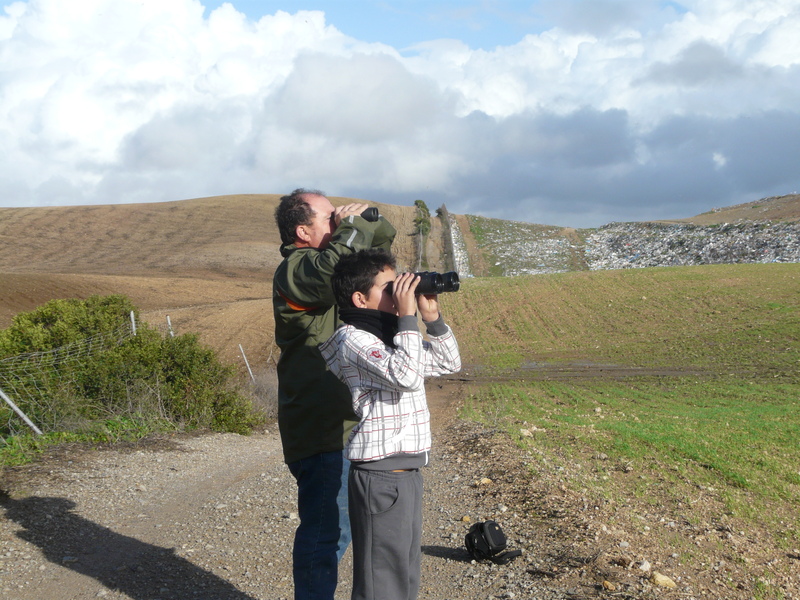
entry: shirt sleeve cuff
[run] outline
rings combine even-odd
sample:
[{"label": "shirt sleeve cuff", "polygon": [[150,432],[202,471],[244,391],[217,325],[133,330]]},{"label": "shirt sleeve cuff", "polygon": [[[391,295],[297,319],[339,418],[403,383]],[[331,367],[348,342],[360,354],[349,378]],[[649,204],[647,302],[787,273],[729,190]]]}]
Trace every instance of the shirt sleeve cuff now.
[{"label": "shirt sleeve cuff", "polygon": [[399,318],[398,327],[398,331],[418,331],[419,329],[416,315],[407,315]]},{"label": "shirt sleeve cuff", "polygon": [[447,333],[448,329],[440,313],[439,318],[434,321],[430,322],[425,322],[426,328],[428,334],[434,336],[441,336]]}]

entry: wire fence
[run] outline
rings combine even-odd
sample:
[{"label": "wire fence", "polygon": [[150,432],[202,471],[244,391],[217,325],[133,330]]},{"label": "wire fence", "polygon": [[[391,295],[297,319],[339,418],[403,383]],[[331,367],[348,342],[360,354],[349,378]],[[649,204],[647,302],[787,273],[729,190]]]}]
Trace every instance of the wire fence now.
[{"label": "wire fence", "polygon": [[39,428],[27,420],[26,414],[47,414],[60,390],[68,389],[75,383],[74,378],[79,369],[74,368],[101,352],[120,345],[135,336],[135,322],[130,324],[125,324],[112,331],[87,337],[48,351],[33,352],[0,359],[0,390],[8,410],[0,402],[0,430],[16,434],[24,422],[35,431]]}]

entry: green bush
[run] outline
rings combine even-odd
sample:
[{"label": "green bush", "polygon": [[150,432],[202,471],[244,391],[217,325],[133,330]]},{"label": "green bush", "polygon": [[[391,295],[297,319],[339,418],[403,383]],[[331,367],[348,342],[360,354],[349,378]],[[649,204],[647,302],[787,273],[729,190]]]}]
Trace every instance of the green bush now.
[{"label": "green bush", "polygon": [[102,334],[109,334],[130,323],[130,313],[136,309],[126,297],[119,295],[93,296],[86,300],[53,300],[30,312],[16,315],[8,329],[0,331],[0,358],[33,352],[49,351]]},{"label": "green bush", "polygon": [[[168,427],[200,428],[245,433],[262,421],[262,416],[235,387],[233,368],[220,362],[212,350],[201,345],[195,335],[163,336],[145,324],[139,324],[135,336],[131,335],[130,313],[138,313],[126,297],[117,295],[79,300],[54,300],[31,312],[17,315],[8,329],[0,331],[0,388],[5,378],[19,392],[15,401],[23,412],[45,432],[95,432],[113,421],[116,430],[131,422],[140,430],[142,422],[163,424]],[[0,435],[5,437],[13,433],[11,424],[19,425],[8,409],[0,412]],[[28,355],[23,361],[18,355]],[[13,356],[14,360],[1,360]]]}]

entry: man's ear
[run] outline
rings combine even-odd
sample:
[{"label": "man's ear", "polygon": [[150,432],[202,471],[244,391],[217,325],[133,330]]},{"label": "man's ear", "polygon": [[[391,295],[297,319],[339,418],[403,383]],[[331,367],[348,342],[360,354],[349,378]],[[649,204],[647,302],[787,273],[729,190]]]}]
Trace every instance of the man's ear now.
[{"label": "man's ear", "polygon": [[297,241],[307,244],[311,242],[311,237],[309,233],[306,225],[301,224],[296,227],[295,232],[295,237]]},{"label": "man's ear", "polygon": [[366,308],[366,295],[359,291],[355,291],[351,296],[351,300],[355,308]]}]

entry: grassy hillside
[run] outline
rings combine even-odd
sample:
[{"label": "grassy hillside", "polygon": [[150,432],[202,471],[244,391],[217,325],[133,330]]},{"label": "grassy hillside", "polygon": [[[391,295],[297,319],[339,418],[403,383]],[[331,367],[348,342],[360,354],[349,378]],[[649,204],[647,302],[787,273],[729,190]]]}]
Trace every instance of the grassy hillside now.
[{"label": "grassy hillside", "polygon": [[716,265],[692,267],[585,272],[498,279],[477,278],[464,281],[460,292],[442,296],[443,303],[460,334],[469,363],[512,368],[534,368],[541,363],[576,361],[651,369],[671,369],[717,373],[766,373],[782,377],[797,377],[800,360],[800,264],[772,264],[768,265]]},{"label": "grassy hillside", "polygon": [[[790,580],[800,545],[800,445],[800,264],[728,265],[579,273],[467,280],[458,293],[443,295],[444,311],[455,330],[466,361],[462,377],[467,383],[463,414],[515,439],[539,488],[551,482],[547,491],[591,512],[604,531],[614,531],[650,552],[682,557],[680,564],[696,568],[733,561],[749,572],[756,598],[783,599],[785,589],[774,582]],[[732,544],[733,535],[719,532],[733,532],[748,545]],[[723,591],[727,578],[718,578]]]}]

